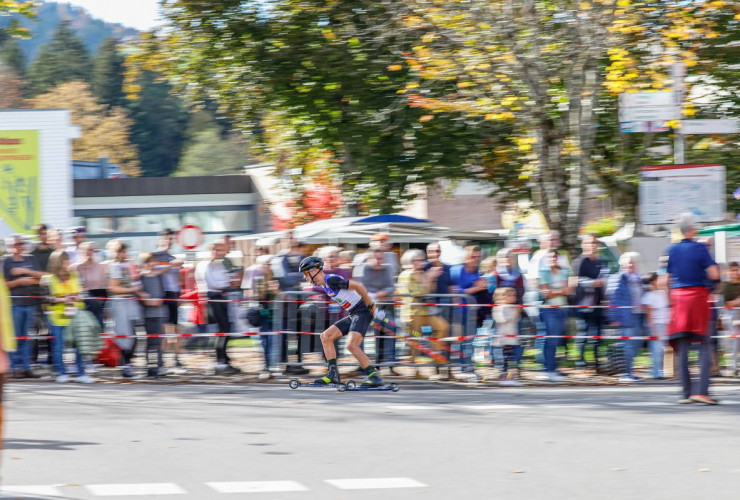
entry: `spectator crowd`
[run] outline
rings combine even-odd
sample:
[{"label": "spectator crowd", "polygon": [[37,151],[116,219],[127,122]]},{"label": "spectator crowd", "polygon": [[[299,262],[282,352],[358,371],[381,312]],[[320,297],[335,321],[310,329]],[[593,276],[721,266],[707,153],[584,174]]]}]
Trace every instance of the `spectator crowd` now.
[{"label": "spectator crowd", "polygon": [[[477,379],[476,366],[494,366],[501,385],[520,385],[523,371],[536,371],[532,377],[560,383],[569,377],[562,365],[617,376],[620,382],[635,383],[643,378],[635,369],[635,361],[645,350],[650,358],[649,377],[664,379],[664,357],[669,340],[679,356],[679,374],[686,388],[688,351],[693,342],[700,346],[702,374],[698,390],[685,390],[685,399],[708,394],[708,378],[724,353],[728,368],[737,376],[738,339],[727,338],[717,343],[716,335],[737,333],[740,298],[740,266],[730,263],[723,284],[706,242],[697,241],[694,222],[686,215],[679,224],[684,236],[651,271],[638,269],[639,255],[630,251],[621,255],[614,271],[599,254],[600,243],[594,235],[583,235],[580,255],[572,261],[560,248],[559,235],[553,231],[539,237],[539,249],[523,261],[512,248],[502,248],[487,257],[479,246],[466,246],[464,262],[451,266],[444,263],[439,242],[396,253],[387,234],[372,235],[368,250],[360,252],[324,245],[311,253],[323,259],[325,272],[361,282],[375,302],[387,310],[385,323],[374,329],[376,363],[394,374],[405,358],[415,367],[414,376],[423,377],[421,367],[433,366],[431,378]],[[124,241],[112,240],[102,250],[86,239],[84,227],[62,231],[38,225],[33,243],[19,235],[7,239],[1,268],[10,295],[12,322],[18,346],[10,355],[11,378],[39,378],[35,367],[45,362],[53,368],[57,382],[95,383],[89,365],[101,363],[118,365],[122,378],[133,378],[144,370],[148,378],[186,372],[183,322],[194,326],[201,335],[215,335],[213,371],[219,375],[236,375],[243,370],[231,361],[229,345],[235,332],[258,332],[265,363],[260,378],[268,378],[284,363],[291,374],[308,373],[299,363],[287,363],[288,340],[273,333],[286,328],[286,317],[275,317],[274,299],[284,292],[305,293],[321,308],[327,303],[305,281],[297,266],[309,251],[289,234],[275,253],[258,246],[249,266],[244,269],[229,256],[235,246],[229,237],[209,244],[209,257],[193,264],[172,254],[176,234],[170,230],[161,232],[151,250],[132,257]],[[705,318],[687,320],[684,308],[709,303]],[[318,332],[324,326],[314,308],[308,328]],[[328,318],[344,314],[332,305],[326,305]],[[321,345],[312,340],[304,350],[316,351]],[[604,341],[609,333],[622,339]]]}]

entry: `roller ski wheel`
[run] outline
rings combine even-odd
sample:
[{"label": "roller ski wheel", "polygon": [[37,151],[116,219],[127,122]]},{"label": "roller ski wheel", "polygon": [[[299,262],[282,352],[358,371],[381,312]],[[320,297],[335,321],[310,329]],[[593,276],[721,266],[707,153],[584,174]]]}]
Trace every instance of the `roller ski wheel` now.
[{"label": "roller ski wheel", "polygon": [[385,384],[378,386],[365,386],[358,384],[353,380],[351,380],[346,383],[346,391],[388,391],[397,392],[401,389],[397,384],[393,383],[389,384]]},{"label": "roller ski wheel", "polygon": [[323,389],[334,389],[340,392],[344,392],[346,389],[346,385],[343,383],[324,383],[310,382],[304,383],[296,379],[291,379],[288,386],[292,389],[306,388]]}]

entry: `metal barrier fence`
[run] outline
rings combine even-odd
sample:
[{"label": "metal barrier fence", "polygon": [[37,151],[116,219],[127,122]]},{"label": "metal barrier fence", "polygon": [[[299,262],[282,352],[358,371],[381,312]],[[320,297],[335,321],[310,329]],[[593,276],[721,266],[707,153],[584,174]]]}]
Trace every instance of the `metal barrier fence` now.
[{"label": "metal barrier fence", "polygon": [[[442,358],[445,364],[472,365],[472,350],[469,345],[476,330],[475,315],[478,305],[471,296],[463,294],[431,294],[420,297],[421,301],[398,302],[412,296],[404,294],[395,294],[392,302],[377,302],[377,306],[386,313],[386,321],[374,321],[364,341],[364,347],[373,353],[375,364],[379,366],[395,366],[401,364],[396,355],[398,351],[414,350],[438,360]],[[347,314],[337,303],[325,300],[323,293],[311,291],[289,291],[279,293],[272,302],[273,329],[279,339],[279,364],[297,367],[324,364],[304,362],[303,355],[309,353],[324,353],[318,335]],[[459,333],[453,337],[446,335],[449,346],[444,349],[445,354],[440,354],[437,349],[432,349],[428,342],[445,342],[432,335],[433,331],[410,331],[407,323],[400,320],[407,315],[403,308],[416,306],[427,307],[432,302],[440,310],[430,312],[433,316],[441,318]],[[345,354],[345,339],[339,339],[336,343],[338,355]],[[340,359],[339,366],[356,365],[354,361],[344,362]],[[414,366],[427,366],[430,364],[417,364]],[[464,307],[450,307],[456,305]]]},{"label": "metal barrier fence", "polygon": [[[472,368],[473,342],[478,341],[485,345],[492,340],[503,336],[516,337],[523,340],[549,338],[607,340],[664,340],[652,335],[588,335],[582,334],[549,335],[545,332],[499,335],[494,328],[482,328],[478,310],[498,307],[493,304],[477,304],[472,296],[461,294],[431,294],[416,297],[406,294],[395,294],[390,301],[377,303],[388,315],[388,321],[377,321],[372,324],[364,343],[377,366],[401,366],[400,356],[411,355],[412,359],[417,355],[429,358],[432,363],[413,363],[416,367],[445,365]],[[257,306],[272,311],[270,324],[259,328],[244,328],[236,332],[186,333],[172,333],[147,336],[152,338],[199,337],[270,337],[270,366],[281,365],[288,368],[323,364],[322,362],[306,363],[304,356],[310,353],[323,354],[319,334],[346,314],[343,310],[320,291],[291,291],[279,293],[272,301],[254,302],[237,297],[226,299],[173,299],[185,304],[213,302],[228,302],[233,304],[235,316],[242,316],[248,308]],[[430,317],[442,318],[450,328],[446,335],[437,335],[433,326],[408,321],[408,307],[427,308]],[[569,306],[526,305],[518,307],[554,308],[576,310],[626,308],[630,306]],[[344,349],[345,339],[339,339],[337,352],[341,357],[340,366],[355,366],[357,362]],[[740,340],[737,327],[723,328],[728,333],[711,336],[716,339]],[[21,340],[41,340],[52,336],[17,336]],[[740,312],[740,308],[714,305],[713,309]],[[103,300],[140,300],[135,298],[99,298]],[[105,337],[116,338],[132,337],[105,333]],[[145,335],[133,335],[144,339]],[[41,299],[45,297],[26,297]]]}]

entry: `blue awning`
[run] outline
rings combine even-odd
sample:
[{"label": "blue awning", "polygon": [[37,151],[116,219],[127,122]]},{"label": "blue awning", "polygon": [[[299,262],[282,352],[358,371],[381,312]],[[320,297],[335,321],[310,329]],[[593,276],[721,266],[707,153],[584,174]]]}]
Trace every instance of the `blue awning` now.
[{"label": "blue awning", "polygon": [[415,223],[426,224],[430,222],[427,220],[396,214],[384,214],[382,215],[378,215],[362,218],[353,222],[355,224],[362,223],[360,224],[371,223],[390,223],[411,224]]}]

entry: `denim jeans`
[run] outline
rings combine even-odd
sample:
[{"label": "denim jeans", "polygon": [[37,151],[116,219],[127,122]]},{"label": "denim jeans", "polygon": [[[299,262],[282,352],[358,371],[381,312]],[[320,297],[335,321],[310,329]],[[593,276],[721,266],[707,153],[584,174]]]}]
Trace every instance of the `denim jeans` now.
[{"label": "denim jeans", "polygon": [[[626,371],[626,376],[632,376],[633,364],[634,359],[639,353],[643,340],[641,339],[631,339],[622,340],[625,359]],[[633,337],[642,335],[642,331],[639,325],[634,327],[629,327],[623,328],[622,333],[623,336]],[[636,324],[640,324],[636,320]]]},{"label": "denim jeans", "polygon": [[521,345],[513,345],[509,346],[493,347],[494,366],[500,369],[504,372],[508,372],[509,364],[510,362],[518,367],[520,364],[523,350]]},{"label": "denim jeans", "polygon": [[568,312],[566,309],[544,308],[540,310],[540,315],[545,325],[544,360],[545,371],[549,373],[553,373],[557,370],[556,361],[556,356],[557,348],[561,341],[562,337],[565,333],[566,320],[568,316]]},{"label": "denim jeans", "polygon": [[[66,332],[66,327],[63,326],[51,325],[51,333],[53,337],[52,357],[55,370],[60,375],[66,375],[67,372],[63,357],[64,351],[64,336]],[[75,348],[75,355],[77,371],[77,375],[80,376],[84,375],[84,361],[78,350]]]},{"label": "denim jeans", "polygon": [[654,378],[663,377],[663,365],[665,341],[665,337],[667,328],[667,324],[654,324],[650,333],[653,336],[658,337],[658,340],[650,340],[650,348],[652,360],[652,375]]},{"label": "denim jeans", "polygon": [[[12,305],[12,313],[14,328],[16,337],[27,337],[31,326],[34,320],[37,308],[37,305]],[[16,352],[10,352],[11,366],[14,369],[30,370],[30,349],[31,345],[30,341],[23,339],[18,339]]]},{"label": "denim jeans", "polygon": [[[600,336],[602,331],[602,309],[594,309],[587,312],[578,311],[579,336]],[[579,338],[575,341],[579,351],[579,361],[585,364],[585,354],[588,346],[591,346],[593,350],[595,366],[598,368],[599,364],[598,357],[599,339],[593,339]]]}]

